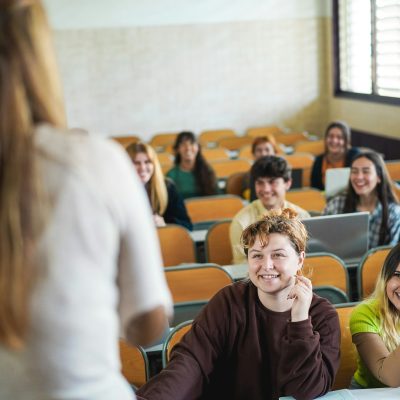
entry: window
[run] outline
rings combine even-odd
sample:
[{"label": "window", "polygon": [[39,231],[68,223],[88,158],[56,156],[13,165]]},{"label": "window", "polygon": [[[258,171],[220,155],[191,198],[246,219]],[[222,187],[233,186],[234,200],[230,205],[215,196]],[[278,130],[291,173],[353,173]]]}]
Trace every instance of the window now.
[{"label": "window", "polygon": [[333,20],[334,24],[335,74],[335,94],[340,96],[400,104],[400,0],[334,0]]}]

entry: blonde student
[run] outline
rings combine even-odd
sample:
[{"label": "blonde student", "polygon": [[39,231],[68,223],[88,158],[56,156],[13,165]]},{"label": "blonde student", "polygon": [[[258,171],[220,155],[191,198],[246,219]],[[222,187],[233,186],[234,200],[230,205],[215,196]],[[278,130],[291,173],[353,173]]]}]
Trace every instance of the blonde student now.
[{"label": "blonde student", "polygon": [[358,351],[358,366],[352,381],[352,388],[372,388],[388,386],[393,387],[400,387],[400,376],[399,372],[400,366],[400,244],[397,244],[388,254],[376,284],[375,289],[371,297],[359,304],[353,312],[350,321],[350,327],[354,343]]}]

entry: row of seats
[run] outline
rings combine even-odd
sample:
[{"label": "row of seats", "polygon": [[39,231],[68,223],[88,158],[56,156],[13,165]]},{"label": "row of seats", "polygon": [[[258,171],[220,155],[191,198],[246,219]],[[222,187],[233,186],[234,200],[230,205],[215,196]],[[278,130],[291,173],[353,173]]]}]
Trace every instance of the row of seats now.
[{"label": "row of seats", "polygon": [[[346,304],[336,305],[336,309],[339,317],[341,332],[341,343],[340,347],[341,359],[340,364],[332,390],[345,389],[349,387],[351,379],[356,369],[357,355],[355,347],[352,342],[351,333],[349,327],[349,321],[350,315],[357,303]],[[131,346],[121,339],[120,344],[120,350],[122,366],[122,372],[128,382],[138,388],[145,383],[149,377],[149,373],[148,360],[145,351],[139,346]],[[192,321],[190,320],[182,323],[175,327],[170,333],[163,344],[162,355],[163,368],[168,362],[172,349],[191,328]]]}]

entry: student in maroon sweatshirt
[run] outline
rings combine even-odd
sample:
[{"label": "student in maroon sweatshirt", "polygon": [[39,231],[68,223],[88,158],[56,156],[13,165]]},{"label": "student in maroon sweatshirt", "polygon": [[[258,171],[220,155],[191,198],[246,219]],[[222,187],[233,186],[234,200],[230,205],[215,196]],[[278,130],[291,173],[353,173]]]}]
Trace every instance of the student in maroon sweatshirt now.
[{"label": "student in maroon sweatshirt", "polygon": [[289,394],[297,399],[312,399],[330,390],[339,364],[340,328],[336,311],[328,301],[313,294],[311,282],[301,273],[305,255],[307,231],[292,209],[282,211],[274,211],[244,230],[242,240],[249,266],[249,280],[227,286],[214,296],[195,321],[191,329],[173,349],[169,365],[137,392],[138,398],[153,400],[231,399],[274,400]]}]

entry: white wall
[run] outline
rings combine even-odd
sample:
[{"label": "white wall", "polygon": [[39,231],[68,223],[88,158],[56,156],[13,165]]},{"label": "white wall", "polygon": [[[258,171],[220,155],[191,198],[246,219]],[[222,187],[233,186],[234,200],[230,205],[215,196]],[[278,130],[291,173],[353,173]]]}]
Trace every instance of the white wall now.
[{"label": "white wall", "polygon": [[109,28],[143,26],[175,25],[259,20],[312,18],[326,16],[330,14],[330,0],[324,0],[191,0],[44,0],[52,24],[55,29],[78,29]]},{"label": "white wall", "polygon": [[209,0],[205,1],[167,0],[138,1],[118,0],[47,0],[51,22],[55,30],[56,47],[64,86],[69,125],[100,131],[105,135],[138,134],[148,140],[155,132],[188,129],[198,132],[204,129],[232,127],[242,134],[247,127],[275,123],[297,130],[307,130],[317,134],[322,131],[329,118],[327,81],[326,44],[326,17],[329,13],[328,0],[251,0],[247,1]]}]

